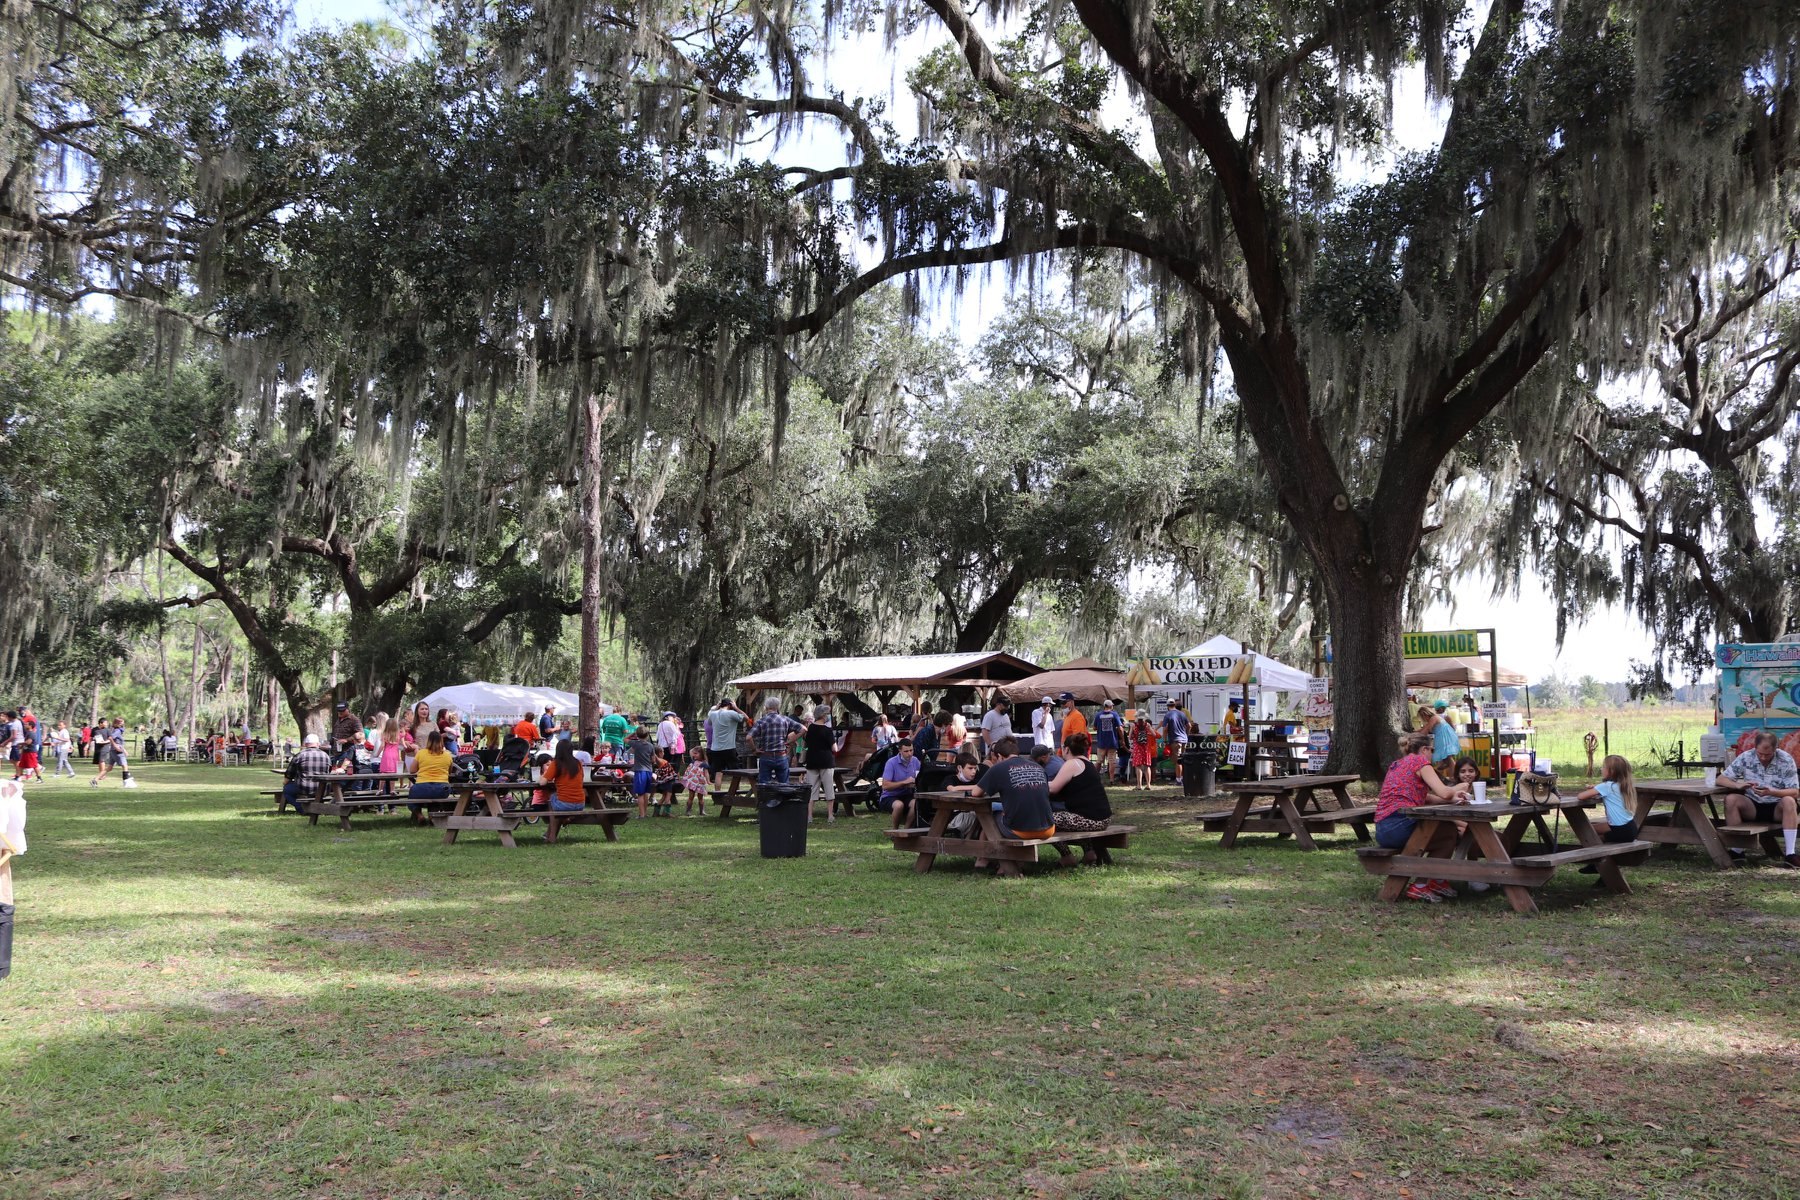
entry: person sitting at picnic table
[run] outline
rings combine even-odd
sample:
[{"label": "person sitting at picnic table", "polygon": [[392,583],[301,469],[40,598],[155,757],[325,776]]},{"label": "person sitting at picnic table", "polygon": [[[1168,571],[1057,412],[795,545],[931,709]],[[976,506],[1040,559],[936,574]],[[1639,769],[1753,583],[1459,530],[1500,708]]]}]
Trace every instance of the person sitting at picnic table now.
[{"label": "person sitting at picnic table", "polygon": [[[1774,823],[1778,818],[1783,828],[1783,855],[1778,864],[1786,869],[1800,869],[1800,855],[1796,851],[1797,801],[1800,796],[1800,773],[1792,756],[1778,748],[1775,732],[1763,730],[1756,734],[1753,748],[1738,755],[1718,778],[1718,784],[1732,794],[1726,796],[1727,824]],[[1745,856],[1742,850],[1731,850],[1734,861],[1741,862]]]},{"label": "person sitting at picnic table", "polygon": [[[1603,843],[1621,843],[1635,841],[1639,835],[1635,816],[1637,797],[1632,769],[1628,760],[1619,755],[1608,755],[1602,761],[1602,782],[1578,792],[1577,798],[1584,801],[1601,800],[1604,810],[1604,823],[1596,827]],[[1590,863],[1580,868],[1580,873],[1597,874],[1597,865]]]},{"label": "person sitting at picnic table", "polygon": [[757,787],[773,782],[784,785],[790,783],[789,754],[793,743],[804,730],[801,724],[781,711],[780,700],[774,696],[765,700],[763,713],[749,731],[751,742],[757,753]]},{"label": "person sitting at picnic table", "polygon": [[586,808],[585,771],[570,741],[557,741],[554,755],[543,771],[542,781],[549,791],[548,803],[551,812],[577,812]]},{"label": "person sitting at picnic table", "polygon": [[[1001,758],[981,776],[972,794],[976,796],[996,797],[999,802],[1001,832],[1007,837],[1026,839],[1050,838],[1056,833],[1046,777],[1042,768],[1033,759],[1019,754],[1016,739],[1008,738],[1001,741],[995,749]],[[977,867],[987,866],[985,860],[977,860]]]},{"label": "person sitting at picnic table", "polygon": [[1032,747],[1029,756],[1044,772],[1047,780],[1055,777],[1061,772],[1066,760],[1054,751],[1050,744],[1038,743]]},{"label": "person sitting at picnic table", "polygon": [[[1427,754],[1434,740],[1429,733],[1418,732],[1404,736],[1401,743],[1402,755],[1387,769],[1376,806],[1376,842],[1384,848],[1404,849],[1417,824],[1404,810],[1433,802],[1446,803],[1466,802],[1468,788],[1464,785],[1447,786],[1442,781]],[[1456,893],[1447,880],[1415,880],[1406,891],[1407,898],[1434,903]]]},{"label": "person sitting at picnic table", "polygon": [[[426,735],[426,740],[416,751],[416,774],[409,790],[409,799],[440,800],[449,798],[449,782],[454,756],[447,748],[446,734],[439,730],[433,730]],[[416,819],[424,810],[421,805],[408,805]]]},{"label": "person sitting at picnic table", "polygon": [[310,779],[329,774],[333,765],[330,758],[321,747],[321,737],[315,733],[308,733],[303,740],[303,746],[288,769],[283,789],[283,801],[297,812],[303,812],[304,798],[315,791],[316,786]]},{"label": "person sitting at picnic table", "polygon": [[[1053,810],[1053,821],[1058,829],[1079,830],[1104,829],[1110,821],[1112,812],[1105,788],[1103,771],[1086,758],[1090,748],[1088,734],[1076,733],[1065,740],[1066,757],[1055,775],[1049,776],[1048,788]],[[1090,865],[1097,859],[1090,848],[1084,855],[1083,862]]]},{"label": "person sitting at picnic table", "polygon": [[[943,790],[967,794],[972,791],[983,768],[982,760],[970,748],[966,747],[958,752],[953,780]],[[990,761],[997,761],[993,756],[990,751]]]},{"label": "person sitting at picnic table", "polygon": [[892,813],[892,828],[906,828],[916,807],[914,783],[921,768],[912,739],[902,737],[897,744],[897,752],[883,767],[877,809]]}]

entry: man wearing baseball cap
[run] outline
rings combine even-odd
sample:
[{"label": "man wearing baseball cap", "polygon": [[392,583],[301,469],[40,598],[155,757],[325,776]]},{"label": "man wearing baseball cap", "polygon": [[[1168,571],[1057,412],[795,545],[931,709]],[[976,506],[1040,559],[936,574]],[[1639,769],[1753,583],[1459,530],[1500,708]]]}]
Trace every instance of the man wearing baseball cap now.
[{"label": "man wearing baseball cap", "polygon": [[1069,738],[1077,734],[1087,735],[1089,731],[1085,717],[1077,706],[1076,700],[1073,694],[1065,691],[1058,696],[1064,707],[1061,729],[1061,744],[1066,746]]},{"label": "man wearing baseball cap", "polygon": [[1054,711],[1054,700],[1046,695],[1041,698],[1039,706],[1031,715],[1031,731],[1033,743],[1055,747],[1057,740],[1057,723]]},{"label": "man wearing baseball cap", "polygon": [[315,733],[307,733],[303,741],[303,748],[296,754],[288,765],[283,791],[284,802],[293,807],[296,814],[304,811],[305,798],[315,790],[316,786],[307,782],[308,779],[330,774],[332,767],[331,759],[321,747],[321,737]]},{"label": "man wearing baseball cap", "polygon": [[349,711],[349,705],[343,701],[336,705],[337,716],[331,731],[332,746],[340,762],[347,758],[353,758],[356,746],[363,740],[363,727],[361,721]]},{"label": "man wearing baseball cap", "polygon": [[682,729],[676,714],[673,710],[665,710],[657,727],[656,734],[656,742],[664,757],[673,762],[676,756],[684,751]]}]

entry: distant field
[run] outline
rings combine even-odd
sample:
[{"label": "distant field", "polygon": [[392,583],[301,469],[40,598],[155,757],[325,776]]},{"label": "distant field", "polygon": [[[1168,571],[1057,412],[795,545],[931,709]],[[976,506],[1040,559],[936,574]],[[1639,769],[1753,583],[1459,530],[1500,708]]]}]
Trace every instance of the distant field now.
[{"label": "distant field", "polygon": [[1607,749],[1631,760],[1635,772],[1645,777],[1673,777],[1676,771],[1662,764],[1673,757],[1677,742],[1685,742],[1683,757],[1689,761],[1697,760],[1700,735],[1713,723],[1711,707],[1661,707],[1534,710],[1532,725],[1537,731],[1534,745],[1540,756],[1550,755],[1561,774],[1584,774],[1587,761],[1582,739],[1590,731],[1603,740],[1594,757],[1596,773]]}]

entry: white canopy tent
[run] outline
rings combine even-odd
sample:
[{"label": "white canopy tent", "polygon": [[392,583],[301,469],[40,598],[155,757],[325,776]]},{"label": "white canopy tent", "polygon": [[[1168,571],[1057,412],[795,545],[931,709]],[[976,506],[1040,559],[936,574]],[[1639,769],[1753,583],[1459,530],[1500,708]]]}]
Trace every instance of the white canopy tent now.
[{"label": "white canopy tent", "polygon": [[[1309,676],[1304,672],[1260,653],[1253,653],[1256,682],[1249,687],[1253,718],[1266,719],[1275,716],[1275,698],[1278,693],[1306,691]],[[1241,697],[1244,688],[1218,685],[1183,688],[1189,717],[1204,730],[1214,728],[1222,721],[1231,700]],[[1242,643],[1225,635],[1217,635],[1184,652],[1183,658],[1242,657],[1246,651]]]},{"label": "white canopy tent", "polygon": [[[434,714],[441,708],[453,709],[465,721],[475,726],[510,725],[527,715],[536,717],[548,706],[555,707],[558,717],[575,718],[580,701],[575,694],[548,687],[530,687],[479,681],[440,688],[423,698]],[[602,714],[611,712],[611,706],[601,704]]]}]

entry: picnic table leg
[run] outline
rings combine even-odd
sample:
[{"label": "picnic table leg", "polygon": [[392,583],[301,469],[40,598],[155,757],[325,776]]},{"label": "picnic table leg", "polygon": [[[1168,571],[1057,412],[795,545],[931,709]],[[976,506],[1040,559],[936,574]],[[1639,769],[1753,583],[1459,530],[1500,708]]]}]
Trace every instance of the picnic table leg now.
[{"label": "picnic table leg", "polygon": [[[935,806],[932,822],[928,831],[928,837],[940,840],[945,835],[952,813],[948,806]],[[916,858],[913,870],[919,873],[929,872],[937,854],[933,851],[921,851]]]},{"label": "picnic table leg", "polygon": [[[1510,864],[1511,858],[1500,838],[1489,822],[1470,822],[1478,847],[1489,862],[1496,865]],[[1530,888],[1515,884],[1502,884],[1503,892],[1515,911],[1527,915],[1535,914],[1538,910]]]},{"label": "picnic table leg", "polygon": [[335,783],[334,788],[334,793],[338,809],[340,832],[351,832],[348,810],[344,807],[344,797],[341,783]]},{"label": "picnic table leg", "polygon": [[1232,848],[1245,820],[1252,801],[1252,796],[1247,792],[1239,792],[1232,814],[1228,820],[1226,828],[1220,844],[1222,848]]},{"label": "picnic table leg", "polygon": [[559,818],[553,814],[547,814],[545,818],[546,830],[544,840],[546,844],[555,844],[561,825]]},{"label": "picnic table leg", "polygon": [[1729,869],[1732,865],[1731,855],[1719,835],[1717,829],[1698,797],[1680,797],[1677,801],[1677,812],[1671,823],[1678,823],[1683,817],[1694,830],[1699,842],[1716,866],[1722,869]]},{"label": "picnic table leg", "polygon": [[[975,810],[978,826],[984,834],[984,840],[991,844],[997,854],[1003,836],[990,807]],[[1009,859],[994,857],[998,877],[1009,878],[1022,877],[1022,872],[1018,863]]]},{"label": "picnic table leg", "polygon": [[[453,818],[466,815],[468,805],[473,795],[473,791],[461,791],[451,814]],[[447,821],[444,833],[444,844],[448,845],[456,843],[459,830]]]},{"label": "picnic table leg", "polygon": [[[1568,809],[1566,815],[1571,829],[1582,846],[1593,846],[1602,844],[1602,840],[1593,826],[1588,814],[1580,809]],[[1610,891],[1616,894],[1631,894],[1631,890],[1616,860],[1609,858],[1596,859],[1596,868],[1601,880]]]},{"label": "picnic table leg", "polygon": [[[500,793],[496,791],[491,791],[486,794],[486,807],[489,814],[497,818],[502,818],[506,817]],[[516,842],[510,829],[501,828],[496,831],[503,846],[510,848],[516,848]]]},{"label": "picnic table leg", "polygon": [[1339,809],[1349,809],[1355,807],[1348,793],[1346,784],[1337,783],[1332,785],[1330,789]]},{"label": "picnic table leg", "polygon": [[[1435,834],[1435,822],[1423,821],[1418,822],[1401,852],[1401,856],[1417,856],[1425,853]],[[1379,898],[1385,901],[1399,901],[1412,876],[1397,873],[1388,875],[1380,890]]]},{"label": "picnic table leg", "polygon": [[1297,805],[1291,793],[1284,792],[1279,794],[1274,798],[1289,826],[1300,848],[1307,850],[1313,850],[1317,848],[1300,814],[1303,805]]},{"label": "picnic table leg", "polygon": [[613,818],[609,817],[604,817],[600,823],[605,840],[609,842],[616,842],[618,839],[615,830],[615,822]]}]

